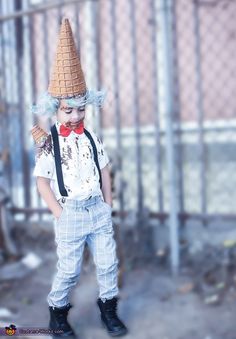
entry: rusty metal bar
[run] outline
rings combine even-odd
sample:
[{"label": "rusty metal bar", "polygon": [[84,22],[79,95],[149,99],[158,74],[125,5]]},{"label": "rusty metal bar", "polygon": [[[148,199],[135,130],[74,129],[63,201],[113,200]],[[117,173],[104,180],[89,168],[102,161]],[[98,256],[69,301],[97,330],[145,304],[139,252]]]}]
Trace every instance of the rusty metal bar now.
[{"label": "rusty metal bar", "polygon": [[[31,79],[31,92],[32,102],[35,103],[36,99],[36,72],[35,57],[34,52],[35,54],[35,48],[34,39],[35,31],[33,22],[34,18],[34,16],[30,16],[28,24],[29,24],[29,41],[31,53],[30,54],[30,61]],[[36,119],[35,117],[34,123],[36,123]]]},{"label": "rusty metal bar", "polygon": [[[176,13],[176,3],[177,2],[173,1],[172,11],[173,17],[172,23],[173,45],[172,52],[173,56],[172,58],[174,63],[173,68],[173,102],[174,100],[173,107],[174,110],[173,115],[173,123],[181,129],[182,122],[180,112],[181,114],[180,100],[179,77],[178,51],[178,45],[177,22],[178,17]],[[176,146],[175,159],[177,171],[178,200],[179,206],[179,213],[185,210],[184,201],[184,193],[183,185],[184,187],[183,178],[183,166],[184,160],[183,162],[182,141],[182,134],[175,133]]]},{"label": "rusty metal bar", "polygon": [[[96,70],[97,88],[101,90],[102,77],[100,64],[101,66],[101,39],[100,20],[98,3],[94,3],[92,7],[94,7],[93,14],[95,25],[94,30],[95,28],[94,36],[95,34],[95,43],[96,61],[95,59],[96,65]],[[94,108],[94,112],[95,111],[97,115],[97,119],[96,119],[98,134],[102,135],[103,130],[101,121],[102,109],[102,108],[97,107],[99,108]]]},{"label": "rusty metal bar", "polygon": [[[222,132],[226,131],[235,132],[236,130],[236,126],[232,126],[228,125],[229,126],[202,126],[203,131],[206,132],[208,131],[213,132]],[[198,127],[193,127],[195,126],[189,127],[184,127],[174,126],[173,129],[174,131],[179,133],[198,132]]]},{"label": "rusty metal bar", "polygon": [[[236,126],[203,126],[203,129],[204,133],[207,132],[236,132]],[[178,126],[174,125],[173,128],[174,133],[186,134],[190,133],[188,134],[198,133],[199,129],[198,126]],[[164,136],[166,132],[164,129],[159,128],[159,132],[161,136]],[[147,131],[146,134],[149,135],[153,133],[152,131]]]},{"label": "rusty metal bar", "polygon": [[64,7],[64,0],[59,0],[58,7],[58,31],[59,31],[63,16],[63,12],[62,8]]},{"label": "rusty metal bar", "polygon": [[206,189],[207,185],[206,178],[206,160],[205,156],[206,156],[205,150],[204,139],[204,131],[203,129],[204,119],[203,96],[202,81],[201,56],[201,44],[200,29],[200,25],[199,12],[196,3],[193,3],[193,15],[194,25],[195,45],[196,65],[195,63],[196,71],[196,75],[197,81],[196,85],[197,99],[197,107],[199,130],[199,151],[200,173],[200,182],[201,188],[200,186],[201,193],[200,191],[201,199],[201,212],[206,215],[207,212],[207,208]]},{"label": "rusty metal bar", "polygon": [[76,36],[77,48],[80,54],[80,22],[79,17],[80,5],[77,1],[74,6],[75,6],[75,22],[76,30],[75,28],[76,34]]},{"label": "rusty metal bar", "polygon": [[28,215],[37,213],[40,214],[49,214],[51,213],[49,209],[45,208],[29,208],[31,207],[25,208],[16,207],[12,207],[8,210],[13,214],[26,214]]},{"label": "rusty metal bar", "polygon": [[[100,66],[101,62],[100,57],[101,53],[100,52],[101,45],[100,36],[100,29],[99,12],[98,3],[92,3],[94,4],[89,4],[88,8],[90,13],[89,18],[90,16],[90,28],[92,44],[91,52],[90,52],[92,57],[93,71],[94,76],[93,77],[93,86],[98,89],[102,88],[101,87],[101,75]],[[93,117],[94,115],[96,119],[94,124],[94,128],[96,129],[98,135],[102,140],[103,138],[103,133],[101,115],[101,111],[102,111],[100,107],[92,107],[92,111]]]},{"label": "rusty metal bar", "polygon": [[202,221],[204,224],[204,222],[215,221],[223,221],[221,222],[228,221],[236,221],[236,215],[234,214],[220,214],[215,213],[211,214],[197,213],[180,213],[179,216],[182,220],[189,220],[187,219]]},{"label": "rusty metal bar", "polygon": [[[120,174],[122,173],[122,153],[121,130],[121,115],[120,108],[121,106],[119,88],[119,82],[118,59],[117,60],[118,53],[117,40],[116,17],[116,5],[115,1],[111,1],[110,4],[111,26],[112,36],[113,36],[111,49],[112,53],[113,73],[113,82],[115,99],[114,104],[115,102],[115,108],[114,112],[115,116],[116,138],[116,146],[118,153],[117,169]],[[121,188],[122,182],[122,174],[120,177],[121,183],[120,181],[119,200],[119,206],[122,213],[124,210],[124,193],[122,187]]]},{"label": "rusty metal bar", "polygon": [[[29,32],[29,43],[30,47],[29,49],[31,52],[29,56],[30,60],[30,66],[31,72],[30,79],[31,93],[32,103],[35,103],[36,99],[36,73],[35,54],[35,48],[34,37],[35,33],[34,16],[29,16],[28,18]],[[41,205],[41,201],[38,191],[37,194],[37,203],[39,207]],[[33,125],[36,124],[37,120],[36,116],[34,114],[33,119]],[[32,179],[31,182],[32,184]]]},{"label": "rusty metal bar", "polygon": [[[7,252],[9,254],[13,255],[17,255],[18,250],[17,249],[15,245],[15,244],[11,238],[10,231],[7,220],[7,209],[4,203],[5,202],[0,201],[0,246],[4,248]],[[2,236],[2,240],[1,238]]]},{"label": "rusty metal bar", "polygon": [[[0,92],[0,114],[1,118],[0,131],[1,138],[0,139],[0,158],[1,168],[0,177],[6,176],[8,185],[11,178],[10,172],[9,159],[9,150],[7,142],[8,140],[8,114],[6,99],[6,86],[3,85],[6,84],[6,73],[4,65],[5,57],[5,47],[4,40],[3,27],[4,26],[0,25],[0,46],[1,44],[0,57],[0,84],[1,89]],[[2,3],[0,1],[0,12],[3,13]]]},{"label": "rusty metal bar", "polygon": [[141,144],[140,121],[140,117],[139,92],[138,83],[139,85],[137,58],[137,38],[136,33],[135,14],[136,10],[135,7],[134,0],[129,0],[130,11],[131,27],[132,46],[131,48],[132,56],[133,78],[133,87],[134,93],[133,106],[135,137],[135,142],[136,140],[135,147],[136,156],[137,172],[137,210],[140,214],[143,209],[143,197],[142,174],[142,169],[141,148]]},{"label": "rusty metal bar", "polygon": [[[10,81],[13,80],[9,76],[8,70],[6,66],[6,61],[9,56],[9,51],[7,51],[8,46],[5,43],[7,35],[10,31],[9,22],[4,25],[0,25],[1,42],[2,64],[3,69],[2,70],[2,75],[4,87],[3,85],[1,89],[2,98],[4,101],[4,116],[5,118],[3,123],[1,124],[3,129],[3,143],[6,148],[5,149],[8,155],[6,165],[6,171],[5,171],[9,186],[9,192],[13,197],[13,182],[12,163],[12,159],[11,144],[9,141],[9,137],[10,115],[9,94],[8,90]],[[0,2],[1,8],[2,13],[7,10],[6,5],[9,5],[9,3]],[[11,56],[12,59],[12,55]]]},{"label": "rusty metal bar", "polygon": [[[24,44],[23,21],[23,17],[18,17],[15,21],[15,29],[16,53],[16,59],[17,64],[16,75],[17,91],[18,95],[17,99],[18,105],[18,118],[20,129],[20,141],[21,153],[23,185],[24,189],[24,202],[25,206],[30,206],[31,204],[30,184],[29,180],[30,176],[29,169],[29,161],[27,152],[26,147],[25,136],[26,114],[25,116],[24,102],[25,98],[24,91],[24,80],[23,76],[24,60]],[[22,3],[17,1],[17,5],[16,9],[22,8]]]},{"label": "rusty metal bar", "polygon": [[[181,222],[185,222],[188,220],[194,220],[203,222],[205,221],[209,222],[222,220],[223,221],[231,221],[235,222],[236,220],[236,214],[211,214],[195,213],[191,213],[181,212],[183,213],[178,213],[178,217]],[[169,218],[169,214],[167,213],[162,213],[150,212],[148,217],[155,219],[163,219],[165,220]]]},{"label": "rusty metal bar", "polygon": [[228,3],[232,2],[231,3],[235,1],[236,0],[227,0],[228,1],[224,0],[193,0],[193,3],[198,6],[214,7],[220,4],[221,3],[226,3],[229,2]]},{"label": "rusty metal bar", "polygon": [[[48,83],[49,73],[49,54],[48,33],[48,14],[46,11],[42,14],[43,16],[42,27],[43,35],[43,39],[44,43],[43,46],[44,64],[44,70],[45,74],[44,77],[46,84]],[[45,4],[47,2],[44,0]]]},{"label": "rusty metal bar", "polygon": [[[231,221],[235,222],[236,220],[236,214],[209,214],[195,213],[191,213],[181,212],[183,213],[178,213],[178,219],[182,221],[192,220],[201,221],[201,222],[206,220],[206,221],[210,222],[215,221]],[[29,215],[36,214],[51,214],[50,210],[46,208],[25,208],[11,207],[6,209],[14,215],[19,214],[25,214]],[[154,219],[158,219],[163,222],[169,219],[169,213],[165,212],[150,212],[148,215],[149,218]],[[125,218],[126,216],[127,218],[130,213],[127,211],[121,211],[115,210],[112,212],[112,216],[117,217]]]},{"label": "rusty metal bar", "polygon": [[151,20],[152,28],[151,36],[152,46],[153,71],[154,84],[153,91],[153,95],[155,99],[153,108],[154,112],[154,118],[155,138],[155,142],[156,150],[155,154],[156,158],[157,173],[156,178],[157,176],[157,195],[158,199],[159,211],[162,213],[164,209],[163,194],[162,168],[161,145],[160,121],[159,110],[159,101],[158,76],[158,65],[157,42],[157,27],[156,4],[156,0],[151,0],[151,4],[150,2],[152,16]]},{"label": "rusty metal bar", "polygon": [[[46,11],[50,9],[56,8],[62,6],[62,2],[60,1],[55,1],[55,2],[33,7],[32,5],[30,10],[23,10],[17,11],[13,13],[1,16],[0,17],[0,23],[4,21],[5,21],[18,18],[23,16],[27,16]],[[67,0],[65,4],[67,5],[77,3],[84,3],[82,2],[87,1],[96,2],[100,0]]]},{"label": "rusty metal bar", "polygon": [[166,144],[167,162],[168,178],[169,182],[170,216],[169,221],[170,227],[171,266],[172,274],[174,275],[178,273],[179,267],[180,252],[179,251],[179,233],[178,212],[178,208],[176,174],[176,168],[174,148],[173,118],[174,109],[173,86],[173,31],[172,33],[173,15],[172,8],[173,4],[173,0],[168,3],[166,1],[162,0],[162,15],[163,37],[162,35],[163,43],[163,49],[164,57],[163,64],[165,76],[164,84],[165,86],[166,105],[165,109],[166,131]]}]

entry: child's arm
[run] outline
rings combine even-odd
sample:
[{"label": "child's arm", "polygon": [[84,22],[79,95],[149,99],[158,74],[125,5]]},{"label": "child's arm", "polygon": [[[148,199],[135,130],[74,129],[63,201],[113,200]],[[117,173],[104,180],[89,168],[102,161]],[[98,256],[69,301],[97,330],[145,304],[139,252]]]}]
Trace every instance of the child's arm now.
[{"label": "child's arm", "polygon": [[62,208],[56,199],[56,198],[50,186],[50,179],[38,176],[36,180],[37,184],[38,190],[41,196],[55,217],[55,218],[59,218],[62,211]]},{"label": "child's arm", "polygon": [[110,171],[108,165],[105,166],[105,167],[101,169],[102,181],[102,191],[104,199],[105,202],[111,206],[112,206],[112,195],[111,184],[111,180]]}]

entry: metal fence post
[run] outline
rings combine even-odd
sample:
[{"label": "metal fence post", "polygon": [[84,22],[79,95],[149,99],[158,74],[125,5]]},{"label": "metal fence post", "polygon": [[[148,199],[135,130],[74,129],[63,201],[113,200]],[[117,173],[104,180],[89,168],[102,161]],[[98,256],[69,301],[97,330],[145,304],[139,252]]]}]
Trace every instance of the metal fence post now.
[{"label": "metal fence post", "polygon": [[172,26],[172,7],[173,5],[172,0],[160,0],[160,24],[163,28],[160,33],[162,36],[163,60],[162,59],[163,67],[165,101],[165,105],[166,143],[167,162],[168,178],[169,183],[168,187],[169,191],[170,206],[169,207],[170,211],[169,216],[170,239],[171,255],[171,269],[173,274],[178,273],[179,263],[179,246],[178,223],[177,189],[177,185],[175,169],[174,144],[173,121],[173,108],[174,104],[173,99],[173,62],[172,49],[173,45]]}]

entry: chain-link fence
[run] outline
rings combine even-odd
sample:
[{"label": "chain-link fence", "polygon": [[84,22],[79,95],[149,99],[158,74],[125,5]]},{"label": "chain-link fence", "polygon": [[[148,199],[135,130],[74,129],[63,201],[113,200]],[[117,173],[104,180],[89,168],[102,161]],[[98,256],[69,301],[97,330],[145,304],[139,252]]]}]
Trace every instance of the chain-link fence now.
[{"label": "chain-link fence", "polygon": [[[235,138],[236,134],[234,93],[235,89],[236,15],[236,0],[175,0],[150,0],[48,1],[15,1],[3,0],[1,4],[0,33],[1,131],[1,146],[2,187],[9,192],[15,211],[43,211],[32,176],[34,161],[33,142],[29,131],[36,119],[29,114],[28,107],[42,92],[46,91],[60,23],[63,16],[69,17],[80,54],[88,88],[106,88],[108,97],[102,110],[87,109],[87,124],[91,125],[103,139],[111,159],[115,178],[114,211],[135,211],[141,215],[148,210],[150,216],[163,221],[169,214],[172,218],[174,235],[178,216],[182,222],[188,218],[195,218],[206,221],[212,218],[235,218],[236,178]],[[49,126],[51,122],[45,121],[45,126]]]},{"label": "chain-link fence", "polygon": [[235,1],[177,1],[175,15],[175,46],[176,92],[175,119],[177,126],[182,128],[178,136],[179,150],[179,171],[180,177],[179,186],[181,209],[190,213],[215,214],[221,213],[234,214],[235,210],[234,204],[235,196],[235,162],[234,158],[235,126],[235,104],[234,100],[235,74],[235,17],[236,5]]}]

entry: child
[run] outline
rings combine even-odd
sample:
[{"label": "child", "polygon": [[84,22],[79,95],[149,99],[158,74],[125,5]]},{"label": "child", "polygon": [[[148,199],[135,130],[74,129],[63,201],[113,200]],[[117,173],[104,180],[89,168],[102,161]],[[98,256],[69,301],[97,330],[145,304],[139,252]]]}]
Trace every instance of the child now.
[{"label": "child", "polygon": [[97,279],[99,286],[99,296],[97,303],[101,313],[101,318],[109,334],[113,336],[119,336],[127,333],[127,328],[117,316],[116,311],[118,298],[116,245],[113,237],[111,184],[108,164],[109,160],[101,142],[94,133],[84,128],[85,108],[87,103],[100,105],[103,99],[102,92],[92,92],[87,90],[68,19],[64,19],[61,28],[57,50],[56,59],[51,77],[47,95],[42,98],[38,105],[33,107],[33,112],[37,114],[56,113],[57,121],[51,129],[51,134],[44,138],[38,149],[34,174],[37,178],[38,191],[55,217],[54,229],[58,255],[57,272],[47,299],[50,312],[50,321],[49,326],[56,336],[75,336],[74,332],[67,320],[68,311],[71,307],[69,300],[69,293],[78,281],[84,246],[86,241],[91,251],[96,267]]}]

